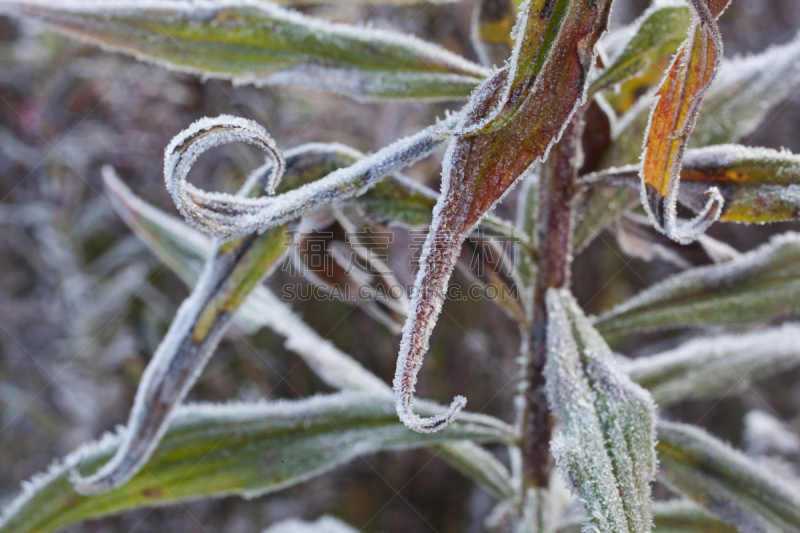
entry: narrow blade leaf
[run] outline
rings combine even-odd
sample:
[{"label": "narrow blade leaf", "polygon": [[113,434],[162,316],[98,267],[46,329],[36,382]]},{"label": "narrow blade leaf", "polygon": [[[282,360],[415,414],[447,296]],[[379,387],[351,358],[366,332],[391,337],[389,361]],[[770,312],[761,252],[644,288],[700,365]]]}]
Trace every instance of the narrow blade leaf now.
[{"label": "narrow blade leaf", "polygon": [[779,328],[739,335],[729,335],[693,340],[672,350],[651,356],[638,358],[624,366],[631,379],[648,390],[661,408],[683,401],[717,398],[738,390],[753,380],[782,372],[800,364],[800,348],[797,341],[800,337],[800,325],[788,324]]},{"label": "narrow blade leaf", "polygon": [[[348,355],[339,350],[329,341],[321,337],[265,286],[257,285],[234,315],[234,324],[248,332],[266,326],[286,338],[286,348],[300,355],[312,371],[329,386],[339,389],[377,393],[391,393],[389,386]],[[212,240],[181,221],[162,212],[135,196],[114,176],[107,174],[105,178],[106,188],[112,203],[125,221],[165,264],[182,276],[187,285],[194,286],[202,270],[203,260],[212,248]],[[435,450],[443,459],[503,500],[513,493],[510,474],[505,466],[490,454],[472,442],[462,441],[438,445]],[[304,145],[286,153],[286,172],[284,182],[295,176],[323,176],[330,171],[326,165],[318,166],[319,160],[327,160],[326,152],[320,155]]]},{"label": "narrow blade leaf", "polygon": [[699,267],[673,276],[647,289],[628,301],[597,317],[595,327],[605,335],[622,335],[636,332],[720,324],[745,324],[763,321],[800,311],[800,235],[792,232],[774,237],[769,243],[724,264]]},{"label": "narrow blade leaf", "polygon": [[648,393],[630,380],[618,366],[613,354],[600,335],[589,323],[572,296],[567,292],[550,289],[547,294],[548,327],[547,332],[548,359],[545,367],[548,400],[554,413],[559,417],[562,428],[551,444],[551,448],[564,477],[581,498],[589,527],[598,532],[649,532],[651,528],[650,503],[650,485],[655,475],[654,431],[655,407]]},{"label": "narrow blade leaf", "polygon": [[800,532],[800,485],[797,480],[784,479],[694,426],[661,421],[657,427],[659,441],[657,448],[662,471],[659,476],[677,491],[734,525],[743,533],[784,532]]},{"label": "narrow blade leaf", "polygon": [[[457,114],[414,135],[400,140],[353,164],[330,173],[323,178],[274,196],[258,198],[238,198],[226,194],[203,191],[186,182],[186,177],[193,161],[206,146],[204,138],[212,133],[216,119],[200,119],[173,139],[165,152],[165,178],[176,205],[189,223],[218,238],[227,240],[267,229],[299,217],[317,208],[350,199],[363,194],[385,177],[431,154],[446,139],[440,131],[449,129],[457,122]],[[189,139],[195,139],[191,149],[186,147]]]},{"label": "narrow blade leaf", "polygon": [[[790,43],[772,48],[759,54],[723,61],[718,75],[706,94],[700,114],[689,142],[689,147],[699,147],[736,142],[759,127],[767,117],[770,110],[791,95],[800,83],[800,36]],[[643,97],[618,122],[614,134],[615,141],[603,164],[604,168],[636,163],[641,154],[640,147],[648,124],[649,110],[652,105],[652,98]]]},{"label": "narrow blade leaf", "polygon": [[[719,220],[723,222],[761,223],[797,220],[800,216],[800,157],[789,152],[735,145],[717,145],[686,150],[680,174],[681,185],[677,201],[698,213],[704,209],[707,200],[705,193],[710,184],[718,188],[724,200]],[[580,215],[575,234],[575,249],[579,252],[592,241],[595,236],[617,218],[620,212],[635,205],[640,198],[633,192],[638,185],[638,165],[628,165],[598,172],[585,177],[584,181],[588,186],[579,197],[576,209]],[[700,236],[698,240],[702,241],[707,236]]]},{"label": "narrow blade leaf", "polygon": [[779,151],[763,148],[753,148],[736,145],[720,145],[688,151],[684,164],[686,168],[681,173],[682,188],[678,201],[698,212],[702,207],[701,189],[711,183],[718,187],[725,201],[720,217],[720,221],[751,223],[760,223],[795,220],[800,218],[800,157],[787,151]]},{"label": "narrow blade leaf", "polygon": [[436,431],[451,421],[465,404],[466,398],[456,397],[448,412],[429,420],[423,420],[414,414],[412,405],[417,376],[444,298],[446,287],[464,239],[478,222],[505,194],[534,161],[542,158],[557,139],[578,105],[584,101],[587,78],[594,62],[596,42],[606,29],[611,1],[585,2],[567,0],[555,3],[538,0],[526,4],[521,14],[514,52],[509,66],[497,72],[476,91],[467,105],[455,130],[458,134],[449,142],[442,173],[442,190],[424,248],[411,302],[411,312],[404,328],[394,382],[399,417],[415,431]]},{"label": "narrow blade leaf", "polygon": [[179,407],[167,432],[142,470],[124,485],[104,493],[88,496],[76,493],[68,478],[74,468],[86,473],[107,462],[118,450],[124,436],[109,434],[99,441],[81,447],[24,486],[22,494],[5,508],[0,519],[0,533],[48,532],[84,519],[118,513],[125,510],[207,497],[218,497],[235,494],[251,498],[302,482],[362,455],[380,450],[413,448],[469,439],[480,442],[502,441],[511,437],[483,421],[489,417],[466,414],[446,431],[435,435],[420,435],[409,431],[397,421],[390,394],[344,393],[302,400],[252,404],[190,405]]},{"label": "narrow blade leaf", "polygon": [[[112,460],[92,476],[85,478],[76,475],[73,480],[78,491],[87,494],[105,491],[123,484],[132,477],[149,457],[169,424],[172,413],[185,396],[216,349],[233,316],[249,293],[268,275],[286,251],[287,240],[284,227],[275,227],[261,234],[254,234],[214,247],[193,291],[180,307],[168,331],[142,376],[130,415],[124,440]],[[265,131],[252,128],[250,124],[228,117],[221,117],[204,139],[207,147],[235,140],[245,140],[266,149],[272,159],[270,172],[257,172],[244,186],[240,194],[260,194],[263,189],[272,192],[285,167],[284,160]],[[192,145],[187,143],[186,149],[191,151]]]},{"label": "narrow blade leaf", "polygon": [[3,12],[37,22],[68,35],[174,69],[206,77],[229,79],[236,83],[262,85],[294,85],[333,92],[361,100],[396,98],[450,99],[467,97],[489,71],[441,48],[413,37],[381,30],[353,27],[311,18],[264,1],[220,0],[199,5],[190,2],[118,0],[107,2],[47,2],[33,0],[4,3],[0,8]]},{"label": "narrow blade leaf", "polygon": [[687,5],[657,5],[647,10],[637,22],[635,32],[622,51],[615,57],[611,63],[592,83],[589,89],[591,94],[645,73],[651,65],[660,63],[672,56],[679,48],[686,37],[686,33],[691,24],[691,12]]},{"label": "narrow blade leaf", "polygon": [[642,202],[651,221],[657,229],[676,241],[686,245],[707,229],[719,216],[723,201],[718,189],[712,187],[706,192],[711,196],[698,218],[678,226],[675,204],[677,198],[681,164],[688,139],[692,132],[704,97],[719,69],[723,52],[721,36],[715,20],[725,5],[712,14],[705,0],[691,0],[697,17],[689,36],[682,46],[656,95],[656,103],[651,114],[642,161],[641,173],[642,183]]},{"label": "narrow blade leaf", "polygon": [[754,133],[771,115],[776,106],[794,94],[800,84],[800,35],[789,43],[771,48],[762,53],[724,61],[719,74],[707,94],[690,143],[693,148],[734,142]]}]

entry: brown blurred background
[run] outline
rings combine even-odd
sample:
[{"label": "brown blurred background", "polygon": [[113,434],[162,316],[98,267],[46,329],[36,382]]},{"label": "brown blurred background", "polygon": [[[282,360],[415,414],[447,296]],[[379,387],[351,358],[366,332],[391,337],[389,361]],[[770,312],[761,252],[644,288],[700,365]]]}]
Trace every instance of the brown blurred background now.
[{"label": "brown blurred background", "polygon": [[[140,376],[187,290],[178,277],[165,269],[122,223],[103,196],[99,167],[110,163],[138,195],[172,213],[176,213],[162,182],[162,151],[171,138],[197,118],[225,113],[248,117],[264,125],[285,149],[313,141],[345,143],[368,153],[433,122],[461,102],[434,105],[413,103],[363,104],[308,90],[243,87],[174,73],[0,17],[0,504],[17,494],[19,483],[84,442],[125,423]],[[253,532],[290,516],[313,519],[328,512],[365,531],[482,532],[482,520],[494,505],[491,497],[426,451],[366,456],[308,483],[248,502],[237,497],[138,511],[74,526],[67,531]],[[435,332],[419,385],[419,394],[447,403],[455,393],[468,395],[471,407],[511,422],[517,374],[518,331],[497,306],[486,302],[448,302]],[[239,334],[228,334],[188,399],[216,401],[297,398],[329,390],[267,329],[246,340]],[[412,33],[477,61],[469,36],[474,1],[448,5],[377,6],[355,5],[303,8],[309,14],[343,22],[372,21],[375,26]],[[751,386],[719,402],[695,402],[672,409],[669,416],[700,424],[735,444],[741,443],[743,414],[766,405],[799,430],[800,372],[794,371]],[[675,271],[671,266],[626,259],[607,232],[575,261],[575,292],[593,314]],[[399,338],[360,310],[338,302],[298,302],[293,306],[317,331],[389,382],[392,376]],[[728,57],[791,41],[800,27],[800,4],[795,0],[736,0],[720,21]],[[208,189],[232,190],[261,155],[237,144],[204,155],[191,178]],[[779,106],[767,124],[744,142],[800,152],[800,86],[794,98]],[[715,226],[710,233],[742,250],[752,249],[774,232],[799,228],[795,223],[765,227]],[[631,338],[613,347],[632,357],[670,347],[686,338],[679,334]],[[441,153],[414,166],[408,175],[437,188]],[[643,0],[616,0],[613,25],[629,23],[648,6]],[[514,196],[498,209],[499,216],[513,218]],[[299,282],[279,273],[268,283],[278,290],[285,281]],[[404,283],[412,280],[409,268],[397,274]]]}]

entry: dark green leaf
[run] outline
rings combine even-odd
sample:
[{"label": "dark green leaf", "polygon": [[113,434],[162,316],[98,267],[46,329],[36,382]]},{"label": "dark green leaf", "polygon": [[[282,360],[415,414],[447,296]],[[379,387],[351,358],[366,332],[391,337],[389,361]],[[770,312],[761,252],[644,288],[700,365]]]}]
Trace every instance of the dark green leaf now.
[{"label": "dark green leaf", "polygon": [[647,289],[628,301],[597,317],[594,324],[603,335],[621,335],[663,329],[688,328],[717,324],[745,324],[764,321],[800,311],[800,234],[788,233],[773,238],[770,242],[727,263],[696,268],[673,276]]},{"label": "dark green leaf", "polygon": [[663,469],[659,477],[676,490],[737,527],[742,533],[784,533],[800,531],[800,486],[796,479],[789,479],[769,470],[701,430],[693,426],[662,421],[657,424],[659,461]]},{"label": "dark green leaf", "polygon": [[68,477],[74,467],[86,474],[106,462],[115,454],[120,436],[108,435],[98,442],[83,446],[28,483],[22,494],[5,509],[0,522],[0,533],[46,532],[92,517],[106,516],[126,510],[206,497],[219,497],[234,494],[253,497],[294,485],[362,455],[385,449],[407,449],[467,439],[478,441],[502,441],[512,437],[492,424],[487,416],[465,414],[446,431],[431,435],[421,435],[407,430],[398,420],[390,394],[373,395],[357,393],[345,393],[302,400],[253,404],[191,405],[180,407],[167,432],[142,470],[125,485],[101,494],[86,497],[75,492]]},{"label": "dark green leaf", "polygon": [[104,3],[67,2],[8,2],[0,6],[0,11],[35,21],[62,33],[177,70],[200,75],[259,85],[297,85],[336,93],[362,100],[392,98],[450,99],[467,97],[489,71],[441,48],[413,37],[381,30],[358,28],[311,18],[264,1],[257,4],[237,0],[203,4],[175,1],[127,0]]}]

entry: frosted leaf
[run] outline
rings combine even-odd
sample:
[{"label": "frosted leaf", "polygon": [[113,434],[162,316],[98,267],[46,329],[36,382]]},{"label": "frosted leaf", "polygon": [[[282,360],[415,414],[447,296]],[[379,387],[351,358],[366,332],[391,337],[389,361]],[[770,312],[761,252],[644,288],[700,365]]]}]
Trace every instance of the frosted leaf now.
[{"label": "frosted leaf", "polygon": [[689,425],[660,421],[657,426],[659,459],[662,469],[658,477],[669,486],[733,525],[744,533],[800,532],[800,480],[772,472],[698,428]]},{"label": "frosted leaf", "polygon": [[[653,501],[652,510],[655,533],[741,533],[735,527],[726,523],[690,500],[682,499],[675,499],[667,501]],[[576,516],[567,519],[558,525],[558,533],[580,533],[582,517]]]},{"label": "frosted leaf", "polygon": [[546,297],[548,318],[547,333],[548,358],[545,368],[547,395],[552,410],[559,418],[561,428],[550,445],[558,466],[568,483],[577,493],[584,508],[588,526],[600,532],[649,532],[651,527],[650,508],[650,484],[655,474],[654,433],[655,407],[648,393],[632,382],[619,368],[613,354],[599,334],[593,329],[568,291],[549,289]]},{"label": "frosted leaf", "polygon": [[358,530],[348,525],[340,520],[330,516],[324,516],[313,522],[302,521],[297,519],[290,519],[274,525],[264,530],[262,533],[358,533]]},{"label": "frosted leaf", "polygon": [[[702,210],[707,201],[705,193],[709,183],[717,187],[725,200],[719,220],[724,222],[759,223],[796,220],[800,214],[800,157],[785,150],[776,150],[735,145],[716,145],[686,150],[680,175],[681,186],[678,195],[678,202],[696,212]],[[580,251],[598,233],[626,207],[630,207],[639,198],[628,191],[638,186],[638,167],[633,164],[601,171],[585,176],[582,181],[586,186],[576,205],[579,220],[575,236],[576,250]],[[730,251],[719,247],[705,236],[699,236],[698,241],[710,257],[721,254],[720,259],[730,256]]]},{"label": "frosted leaf", "polygon": [[624,367],[633,380],[649,390],[656,402],[662,407],[689,400],[714,399],[739,390],[753,380],[780,373],[800,364],[800,324],[787,324],[777,328],[740,335],[726,335],[693,340],[674,349],[651,356],[634,359]]},{"label": "frosted leaf", "polygon": [[[233,322],[246,332],[268,327],[285,338],[285,349],[298,354],[315,374],[324,382],[334,388],[390,395],[391,390],[388,385],[328,340],[323,338],[292,311],[290,307],[263,285],[257,285],[234,314]],[[125,221],[162,261],[179,274],[190,287],[196,283],[205,259],[213,248],[211,239],[190,227],[185,222],[162,212],[133,195],[113,173],[105,172],[104,177],[106,189],[115,208]],[[466,441],[444,443],[438,446],[438,452],[442,458],[501,498],[506,498],[512,491],[509,472],[497,459],[474,443]],[[326,172],[329,164],[339,164],[329,159],[332,152],[340,152],[340,147],[313,144],[301,146],[286,153],[286,173],[279,189],[287,184]]]},{"label": "frosted leaf", "polygon": [[[423,249],[410,307],[411,311],[404,327],[393,385],[399,417],[414,431],[436,431],[454,419],[467,400],[460,396],[453,401],[448,412],[429,420],[424,420],[414,414],[412,405],[418,373],[428,348],[428,342],[440,312],[448,282],[464,239],[480,221],[508,192],[533,163],[546,157],[551,146],[558,140],[577,107],[585,101],[586,86],[596,56],[595,45],[607,26],[611,1],[587,2],[571,0],[561,9],[552,9],[549,2],[523,3],[515,36],[516,45],[510,61],[476,90],[462,112],[459,122],[450,133],[455,135],[449,142],[443,162],[441,194],[433,212],[433,219]],[[541,39],[550,24],[560,29]]]},{"label": "frosted leaf", "polygon": [[77,493],[69,480],[70,472],[90,470],[106,462],[118,450],[124,434],[107,434],[98,441],[85,444],[24,485],[21,493],[0,512],[0,531],[52,531],[81,520],[115,514],[126,510],[204,498],[237,495],[252,498],[304,482],[362,455],[384,450],[397,450],[444,445],[465,440],[480,442],[506,442],[514,438],[508,428],[500,429],[489,416],[466,414],[446,431],[431,435],[421,435],[407,430],[397,419],[390,395],[347,392],[292,401],[185,405],[178,408],[167,431],[153,456],[130,482],[107,492],[88,496]]},{"label": "frosted leaf", "polygon": [[[277,228],[258,236],[254,236],[221,246],[214,245],[192,293],[181,305],[170,327],[147,367],[139,384],[123,440],[115,456],[97,472],[86,478],[75,473],[73,480],[77,490],[84,494],[107,491],[128,481],[141,467],[151,454],[166,430],[175,409],[185,396],[212,355],[245,296],[269,274],[285,251],[286,239],[283,228]],[[240,194],[245,195],[254,190],[273,189],[276,177],[283,168],[283,160],[278,154],[270,172],[256,172],[253,179],[248,180]],[[113,183],[115,179],[111,167],[105,167],[106,181]],[[225,117],[225,128],[240,127],[231,117]],[[188,149],[187,156],[189,166],[197,153]],[[203,132],[214,131],[212,125],[205,122]]]},{"label": "frosted leaf", "polygon": [[712,186],[705,193],[709,198],[696,217],[690,221],[678,224],[676,210],[681,166],[688,139],[692,132],[704,97],[719,70],[723,53],[722,38],[715,20],[728,2],[709,0],[690,0],[695,13],[695,20],[687,38],[681,47],[657,92],[645,139],[640,173],[641,179],[641,200],[647,214],[656,229],[681,244],[687,244],[697,239],[720,216],[724,200],[718,189]]},{"label": "frosted leaf", "polygon": [[692,327],[715,324],[745,324],[765,321],[800,311],[800,235],[792,232],[773,237],[768,243],[725,263],[694,268],[661,281],[595,319],[595,327],[605,335],[621,335],[635,332]]},{"label": "frosted leaf", "polygon": [[733,142],[753,133],[769,117],[776,106],[794,94],[800,84],[800,35],[790,42],[779,46],[774,46],[759,54],[739,57],[724,61],[716,80],[707,93],[702,112],[698,119],[690,146],[696,147]]},{"label": "frosted leaf", "polygon": [[[164,173],[166,186],[181,214],[191,223],[210,234],[224,239],[229,238],[236,232],[236,226],[230,222],[230,217],[224,210],[223,204],[236,202],[235,196],[224,193],[206,193],[186,181],[189,172],[199,156],[211,148],[232,142],[241,141],[256,145],[265,150],[273,162],[269,176],[266,180],[266,194],[273,193],[284,172],[285,164],[283,155],[265,129],[253,121],[228,115],[222,115],[215,118],[204,118],[197,121],[172,139],[165,151]],[[259,200],[240,197],[239,202],[255,202]],[[236,236],[253,232],[239,232]]]},{"label": "frosted leaf", "polygon": [[[433,132],[451,127],[457,119],[455,115],[412,136],[402,139],[347,167],[334,171],[325,177],[284,193],[269,197],[257,198],[241,198],[221,193],[205,192],[185,182],[185,178],[192,163],[202,149],[210,147],[204,140],[205,127],[216,124],[215,119],[203,119],[175,138],[165,151],[165,177],[176,204],[189,222],[205,232],[225,240],[265,230],[301,216],[317,208],[361,195],[381,179],[429,155],[445,138]],[[233,132],[226,134],[212,130],[214,142],[219,143],[250,138],[260,140],[264,136],[263,129],[247,120],[248,130],[241,130],[242,137],[235,137]],[[223,123],[231,119],[224,116],[217,120]],[[197,136],[198,142],[191,141]]]},{"label": "frosted leaf", "polygon": [[[535,235],[535,226],[538,215],[539,175],[538,165],[534,165],[521,180],[521,189],[518,196],[516,226],[520,232],[532,239]],[[527,253],[523,250],[519,250],[514,254],[515,266],[522,290],[524,291],[523,302],[527,309],[532,309],[534,293],[532,285],[536,277],[536,263],[533,253]]]},{"label": "frosted leaf", "polygon": [[718,145],[688,151],[684,165],[689,168],[681,173],[682,186],[678,201],[696,211],[702,203],[702,188],[711,178],[725,198],[725,203],[720,216],[720,221],[747,223],[761,223],[794,220],[800,216],[800,157],[787,151],[748,147],[737,145]]},{"label": "frosted leaf", "polygon": [[752,410],[745,415],[743,437],[748,455],[762,456],[771,455],[793,457],[800,455],[800,437],[784,422],[772,415],[759,410]]},{"label": "frosted leaf", "polygon": [[630,209],[640,204],[640,194],[638,190],[638,167],[634,171],[636,178],[636,188],[607,186],[593,186],[585,188],[577,194],[573,204],[575,215],[573,242],[574,255],[577,255],[587,248],[609,225],[613,224],[619,214],[627,209]]},{"label": "frosted leaf", "polygon": [[[692,135],[689,140],[689,147],[698,147],[735,142],[755,130],[769,116],[769,112],[794,92],[800,82],[800,35],[789,43],[771,48],[761,53],[745,57],[723,60],[719,73],[707,92]],[[617,122],[614,133],[614,142],[604,161],[604,167],[618,166],[636,163],[641,155],[640,146],[648,124],[649,111],[653,104],[652,97],[644,96]]]},{"label": "frosted leaf", "polygon": [[[292,312],[286,304],[263,285],[257,285],[234,314],[234,323],[248,331],[254,331],[266,326],[287,338],[286,348],[299,354],[322,379],[331,387],[369,391],[389,391],[388,385],[366,370],[358,363],[334,347],[330,341],[323,339]],[[188,285],[194,286],[201,274],[204,262],[213,249],[212,240],[190,227],[182,221],[164,213],[138,198],[111,172],[106,172],[103,177],[112,204],[123,219],[154,252],[157,256],[180,275]],[[304,149],[286,153],[290,168],[295,157],[302,156]]]},{"label": "frosted leaf", "polygon": [[686,32],[691,23],[691,12],[684,2],[664,2],[650,6],[627,31],[631,34],[624,47],[617,45],[619,50],[600,75],[594,79],[589,89],[590,94],[608,88],[644,73],[649,67],[674,54],[686,37]]},{"label": "frosted leaf", "polygon": [[[146,0],[24,0],[0,2],[0,11],[42,24],[46,27],[116,52],[120,52],[176,70],[210,78],[228,79],[237,84],[296,86],[331,92],[357,100],[408,99],[449,100],[466,97],[489,74],[488,70],[438,46],[401,33],[334,23],[282,8],[266,0],[208,0],[201,2]],[[161,41],[168,41],[171,46],[158,46]]]}]

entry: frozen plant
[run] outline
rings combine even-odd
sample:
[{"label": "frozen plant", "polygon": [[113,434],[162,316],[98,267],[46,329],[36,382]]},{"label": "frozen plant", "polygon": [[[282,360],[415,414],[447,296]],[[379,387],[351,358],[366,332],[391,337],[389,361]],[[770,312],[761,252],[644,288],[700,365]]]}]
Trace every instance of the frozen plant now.
[{"label": "frozen plant", "polygon": [[[734,394],[742,384],[800,364],[800,324],[782,321],[800,313],[800,234],[787,231],[745,253],[705,233],[715,223],[768,223],[800,219],[800,155],[732,143],[764,121],[770,111],[800,85],[800,39],[749,58],[726,60],[717,21],[731,0],[658,1],[627,28],[607,33],[613,0],[526,0],[516,8],[509,0],[482,0],[473,19],[473,40],[485,67],[417,38],[383,30],[329,23],[264,0],[160,1],[2,0],[0,12],[166,68],[242,84],[299,86],[365,100],[466,100],[462,107],[426,128],[366,155],[342,144],[311,143],[286,151],[255,121],[228,115],[199,119],[177,135],[164,151],[164,180],[183,221],[135,197],[111,166],[102,169],[107,196],[129,228],[192,287],[142,377],[125,427],[83,446],[28,482],[0,515],[0,532],[52,531],[78,521],[143,506],[236,494],[255,497],[305,481],[365,453],[429,446],[497,498],[486,526],[508,533],[696,531],[800,531],[800,479],[765,471],[757,461],[694,426],[664,420],[664,408],[682,402]],[[392,386],[312,330],[262,283],[286,257],[289,230],[318,227],[374,231],[389,225],[427,231],[413,289],[393,302],[369,302],[368,314],[401,334]],[[517,266],[475,276],[486,285],[519,288],[516,299],[497,302],[518,325],[521,339],[519,393],[509,422],[467,409],[467,397],[458,395],[448,407],[415,397],[417,382],[453,271],[485,230],[514,249],[492,248],[480,261]],[[247,333],[268,326],[328,385],[341,392],[292,401],[183,405],[183,400],[232,323]],[[571,291],[572,261],[604,230],[614,232],[624,253],[682,270],[592,318]],[[186,180],[198,158],[212,147],[239,141],[262,148],[267,158],[235,195],[203,190]],[[370,240],[331,240],[330,260],[346,283],[373,294],[396,280],[386,261],[367,260]],[[621,358],[608,344],[639,332],[698,329],[711,334],[647,357]],[[797,442],[784,426],[753,411],[747,417],[750,452],[774,442],[797,453]],[[400,173],[442,147],[445,151],[438,194]],[[314,522],[284,521],[268,532],[348,532],[351,527],[327,515]],[[518,185],[516,222],[500,219],[491,212]],[[652,500],[656,479],[676,496],[669,501]],[[508,466],[482,445],[499,444],[507,448]],[[344,259],[351,253],[363,259],[364,271],[350,271]],[[329,290],[333,283],[318,275],[312,280]],[[169,39],[175,46],[151,46],[157,39]]]}]

